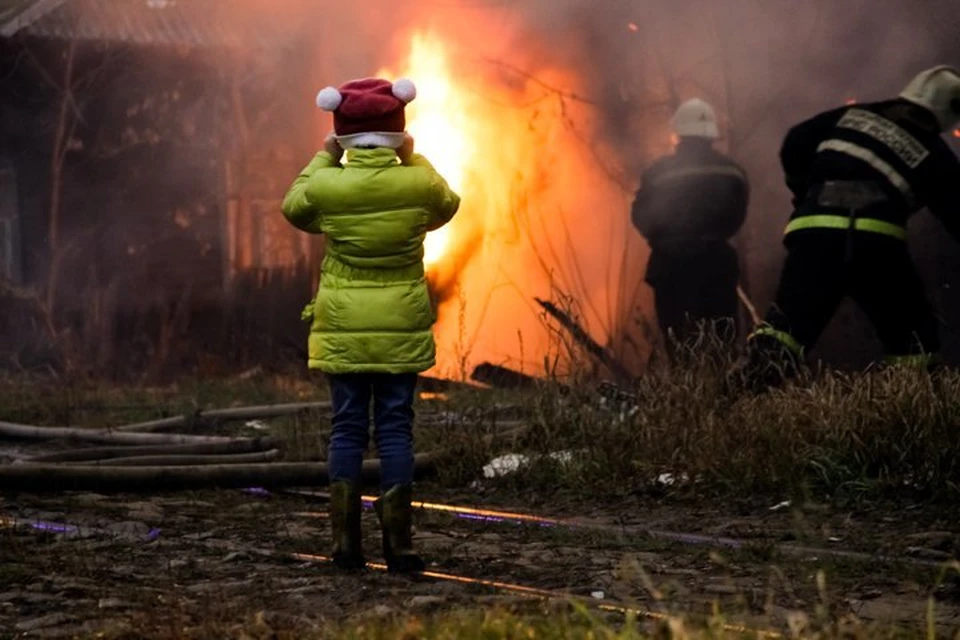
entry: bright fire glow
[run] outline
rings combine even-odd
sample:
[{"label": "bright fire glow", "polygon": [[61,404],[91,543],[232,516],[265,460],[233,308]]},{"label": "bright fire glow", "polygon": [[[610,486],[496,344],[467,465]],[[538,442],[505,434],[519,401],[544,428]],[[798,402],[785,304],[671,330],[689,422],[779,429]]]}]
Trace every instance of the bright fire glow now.
[{"label": "bright fire glow", "polygon": [[496,53],[484,50],[498,39],[489,36],[493,28],[481,21],[460,33],[461,25],[411,32],[407,50],[376,74],[385,79],[409,78],[417,85],[417,97],[407,109],[407,127],[415,141],[415,151],[426,157],[461,197],[461,209],[450,224],[426,236],[424,260],[438,306],[436,366],[429,375],[466,379],[476,364],[495,361],[528,372],[541,370],[555,344],[532,300],[536,297],[549,298],[554,287],[570,292],[592,306],[594,319],[616,304],[614,276],[626,254],[623,216],[613,213],[630,205],[622,193],[596,166],[604,148],[580,134],[593,130],[593,109],[577,102],[559,99],[563,92],[579,92],[579,80],[566,69],[540,65],[509,49]]},{"label": "bright fire glow", "polygon": [[[417,86],[417,97],[407,110],[408,130],[415,140],[415,150],[425,156],[458,194],[463,195],[466,169],[470,162],[471,151],[476,148],[476,140],[468,140],[469,127],[463,116],[468,110],[461,92],[456,91],[448,55],[441,41],[417,33],[412,39],[410,54],[404,69],[398,74],[383,71],[380,75],[387,77],[410,77]],[[426,239],[424,261],[428,268],[436,264],[447,254],[451,244],[451,228],[449,225],[429,234]]]}]

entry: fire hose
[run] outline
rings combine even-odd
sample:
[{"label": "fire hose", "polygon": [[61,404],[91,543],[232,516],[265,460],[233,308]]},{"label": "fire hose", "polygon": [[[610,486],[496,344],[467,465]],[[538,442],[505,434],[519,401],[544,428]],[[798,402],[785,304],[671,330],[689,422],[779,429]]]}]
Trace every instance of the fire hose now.
[{"label": "fire hose", "polygon": [[[546,517],[530,514],[426,502],[413,502],[413,508],[422,510],[447,513],[464,520],[577,529],[618,534],[628,534],[687,545],[716,547],[734,549],[744,549],[752,545],[750,541],[734,538],[683,532],[657,530],[626,525],[616,525],[580,519],[567,519]],[[786,544],[776,544],[777,550],[788,555],[801,556],[830,557],[847,560],[885,564],[905,564],[930,568],[938,568],[944,566],[941,561],[919,558],[886,556],[848,550]],[[284,494],[329,500],[329,493],[307,490],[284,490]],[[308,511],[294,514],[299,517],[309,518],[326,517],[325,513]],[[365,508],[372,509],[376,498],[372,496],[362,496]],[[269,495],[267,491],[258,488],[257,493]]]},{"label": "fire hose", "polygon": [[755,306],[741,285],[738,284],[736,291],[739,299],[747,311],[754,326],[760,325],[763,321],[758,312]]}]

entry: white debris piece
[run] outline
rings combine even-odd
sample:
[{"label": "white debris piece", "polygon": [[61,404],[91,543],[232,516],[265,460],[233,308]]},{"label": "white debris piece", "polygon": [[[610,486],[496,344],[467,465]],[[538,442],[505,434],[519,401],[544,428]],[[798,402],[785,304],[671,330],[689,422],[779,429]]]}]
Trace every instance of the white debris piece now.
[{"label": "white debris piece", "polygon": [[770,511],[777,511],[781,510],[785,508],[789,508],[793,503],[789,500],[785,500],[769,508]]},{"label": "white debris piece", "polygon": [[245,423],[245,426],[258,430],[266,430],[270,428],[263,422],[259,420],[252,420]]},{"label": "white debris piece", "polygon": [[680,483],[686,483],[690,478],[685,474],[662,473],[657,478],[657,483],[667,486],[673,486]]},{"label": "white debris piece", "polygon": [[573,451],[560,451],[548,454],[548,458],[562,464],[570,464],[573,460]]},{"label": "white debris piece", "polygon": [[605,598],[605,594],[604,591],[593,591],[592,593],[591,591],[591,596],[595,599],[599,600],[603,600]]},{"label": "white debris piece", "polygon": [[507,454],[491,460],[483,469],[484,477],[491,478],[507,475],[516,471],[529,463],[529,457],[519,454]]},{"label": "white debris piece", "polygon": [[[484,478],[493,478],[508,475],[517,471],[521,468],[530,464],[531,458],[523,454],[511,453],[496,457],[483,467]],[[560,451],[547,454],[545,458],[552,460],[561,464],[570,464],[574,459],[574,452],[570,451]]]}]

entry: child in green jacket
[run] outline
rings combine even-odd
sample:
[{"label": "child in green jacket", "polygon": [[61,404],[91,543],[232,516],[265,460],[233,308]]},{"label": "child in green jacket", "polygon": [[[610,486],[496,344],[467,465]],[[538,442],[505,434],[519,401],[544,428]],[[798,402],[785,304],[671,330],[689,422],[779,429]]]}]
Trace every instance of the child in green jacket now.
[{"label": "child in green jacket", "polygon": [[382,525],[384,556],[391,572],[423,571],[424,563],[412,548],[413,405],[418,374],[434,366],[436,350],[431,328],[436,319],[429,295],[423,265],[424,234],[449,222],[459,207],[459,198],[424,157],[413,152],[413,141],[405,132],[405,106],[416,97],[415,87],[410,80],[389,81],[371,78],[323,89],[317,96],[318,106],[334,114],[334,132],[296,180],[283,201],[283,213],[299,230],[326,235],[319,290],[304,316],[311,321],[308,366],[329,374],[333,413],[329,456],[334,563],[347,570],[366,566],[361,546],[361,468],[369,437],[370,405],[372,400],[376,443],[381,464],[381,496],[375,505]]}]

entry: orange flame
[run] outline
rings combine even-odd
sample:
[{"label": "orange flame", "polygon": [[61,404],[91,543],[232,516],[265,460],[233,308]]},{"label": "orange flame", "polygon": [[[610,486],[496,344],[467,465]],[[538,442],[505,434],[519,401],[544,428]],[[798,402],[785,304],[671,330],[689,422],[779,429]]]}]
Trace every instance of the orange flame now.
[{"label": "orange flame", "polygon": [[[521,370],[540,370],[553,343],[531,301],[535,297],[550,297],[559,273],[576,275],[580,298],[595,296],[598,310],[610,304],[601,298],[611,292],[607,261],[619,259],[608,252],[623,241],[626,216],[595,217],[597,207],[626,208],[622,193],[614,192],[597,167],[595,151],[572,128],[575,118],[579,126],[589,127],[586,106],[559,100],[553,85],[569,92],[577,88],[577,79],[561,69],[538,69],[536,78],[509,65],[474,62],[484,54],[457,37],[442,38],[437,31],[414,31],[407,55],[377,74],[388,79],[409,77],[418,85],[418,97],[407,110],[408,129],[415,140],[415,146],[463,198],[460,211],[450,224],[426,236],[424,264],[440,304],[437,328],[437,365],[430,375],[461,377],[481,361],[497,361]],[[573,260],[585,260],[579,267],[569,263]],[[579,252],[572,249],[573,241],[582,246]]]},{"label": "orange flame", "polygon": [[[447,53],[441,41],[416,33],[412,38],[409,58],[402,73],[395,74],[383,69],[378,75],[385,77],[408,77],[413,79],[418,88],[418,96],[408,109],[408,130],[415,140],[415,150],[429,160],[457,193],[463,196],[465,176],[478,142],[469,135],[471,129],[465,119],[466,107],[464,98],[454,85]],[[425,241],[425,265],[430,269],[442,260],[451,247],[451,225],[429,233]]]}]

